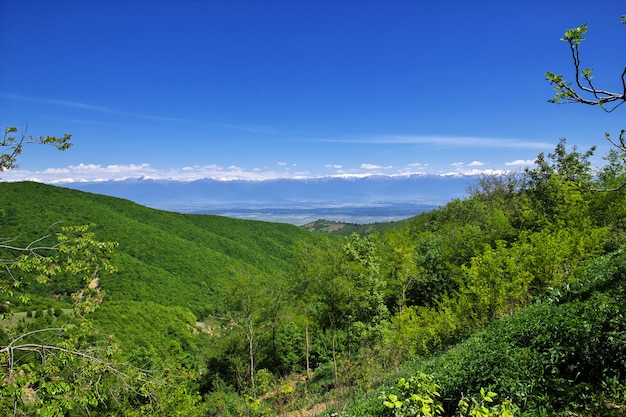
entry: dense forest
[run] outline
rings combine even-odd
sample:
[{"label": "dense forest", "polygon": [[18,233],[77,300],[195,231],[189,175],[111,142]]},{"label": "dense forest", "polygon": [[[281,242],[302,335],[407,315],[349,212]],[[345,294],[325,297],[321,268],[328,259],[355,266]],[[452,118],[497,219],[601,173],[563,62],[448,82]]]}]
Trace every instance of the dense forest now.
[{"label": "dense forest", "polygon": [[[124,200],[35,183],[0,183],[0,220],[6,273],[2,277],[5,310],[1,346],[5,383],[0,391],[0,405],[5,415],[27,415],[38,409],[42,415],[296,415],[296,411],[329,415],[457,415],[464,409],[504,415],[621,415],[626,411],[626,321],[624,317],[624,222],[626,218],[626,172],[617,152],[608,153],[603,166],[592,170],[593,149],[583,153],[561,141],[553,152],[538,156],[536,167],[508,175],[479,177],[465,198],[381,230],[365,225],[344,236],[310,231],[291,225],[157,211]],[[41,256],[74,263],[71,271],[48,264],[8,264],[13,247],[41,247]],[[57,253],[52,238],[100,249],[98,283],[83,254]]]}]

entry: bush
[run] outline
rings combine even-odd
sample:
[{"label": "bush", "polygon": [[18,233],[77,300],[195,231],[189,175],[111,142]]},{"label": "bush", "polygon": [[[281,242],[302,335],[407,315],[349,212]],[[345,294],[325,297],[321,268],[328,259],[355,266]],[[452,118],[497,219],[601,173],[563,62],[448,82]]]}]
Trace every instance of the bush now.
[{"label": "bush", "polygon": [[402,378],[398,381],[396,393],[391,393],[387,395],[383,395],[381,399],[386,410],[384,414],[396,417],[413,416],[418,416],[429,417],[441,415],[444,410],[439,400],[438,385],[433,382],[432,376],[421,373],[408,379]]},{"label": "bush", "polygon": [[[626,304],[624,288],[625,263],[623,254],[616,254],[593,261],[577,285],[563,286],[556,291],[560,295],[520,310],[509,318],[494,322],[483,331],[476,334],[447,354],[434,359],[423,369],[433,373],[441,385],[442,396],[454,402],[462,397],[462,393],[471,392],[482,386],[489,387],[509,397],[526,412],[542,410],[550,415],[585,412],[589,415],[601,415],[607,412],[607,403],[623,405],[622,395],[626,376]],[[606,395],[607,384],[615,388],[612,400],[600,402],[596,399]]]},{"label": "bush", "polygon": [[[396,393],[381,396],[382,403],[386,410],[380,414],[396,417],[414,416],[425,417],[443,416],[445,411],[440,401],[439,386],[435,384],[432,376],[423,373],[419,374],[408,379],[402,378],[398,381]],[[499,404],[494,401],[498,394],[480,388],[480,397],[463,397],[458,403],[456,415],[466,417],[513,417],[517,409],[510,400],[506,400]]]}]

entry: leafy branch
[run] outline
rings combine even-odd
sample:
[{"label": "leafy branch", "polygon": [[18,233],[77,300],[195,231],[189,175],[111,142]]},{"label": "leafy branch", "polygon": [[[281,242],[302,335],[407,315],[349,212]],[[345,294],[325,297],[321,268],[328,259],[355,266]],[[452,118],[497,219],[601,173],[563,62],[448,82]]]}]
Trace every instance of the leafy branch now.
[{"label": "leafy branch", "polygon": [[[556,92],[555,96],[549,102],[558,104],[575,103],[597,106],[610,113],[623,104],[626,100],[626,66],[621,74],[621,81],[622,91],[618,92],[603,89],[596,87],[593,80],[592,69],[588,68],[580,69],[582,68],[579,49],[581,42],[585,40],[584,35],[588,30],[587,23],[575,28],[565,30],[565,36],[560,39],[569,44],[575,69],[575,84],[566,81],[563,75],[549,72],[545,73],[546,79],[553,85]],[[626,23],[626,15],[621,17],[622,23]]]},{"label": "leafy branch", "polygon": [[13,408],[27,409],[34,407],[47,411],[51,415],[65,415],[63,409],[79,406],[87,410],[99,404],[106,404],[107,399],[112,399],[129,392],[143,398],[151,397],[156,381],[150,378],[150,372],[125,363],[117,362],[113,360],[118,348],[109,342],[93,344],[98,333],[87,320],[58,327],[36,329],[19,335],[0,348],[0,355],[5,383],[0,390],[0,396],[13,402]]},{"label": "leafy branch", "polygon": [[[546,79],[553,85],[556,92],[555,97],[547,101],[555,104],[576,103],[600,107],[605,112],[610,113],[626,102],[626,66],[620,75],[622,91],[618,92],[597,88],[593,81],[592,69],[586,68],[581,70],[581,62],[579,48],[588,30],[587,23],[575,28],[565,30],[565,36],[560,39],[569,43],[575,70],[575,85],[566,81],[562,75],[545,72]],[[619,140],[614,140],[609,133],[605,133],[606,138],[619,152],[619,157],[626,162],[626,143],[625,130],[621,130]],[[626,181],[617,186],[609,188],[589,188],[584,191],[607,192],[619,191],[626,186]],[[626,25],[626,15],[621,15],[621,23]]]},{"label": "leafy branch", "polygon": [[[12,290],[21,288],[25,283],[21,275],[34,276],[34,280],[40,283],[46,283],[53,276],[64,273],[80,276],[87,285],[88,289],[95,290],[97,286],[99,271],[114,272],[115,268],[109,260],[109,256],[117,244],[113,242],[103,242],[97,241],[87,225],[79,226],[62,227],[60,232],[51,232],[53,224],[45,234],[24,245],[15,244],[18,238],[10,238],[0,239],[0,293],[12,295]],[[75,295],[76,306],[85,312],[93,310],[94,306],[84,302],[88,299],[84,290]],[[24,302],[27,296],[22,296]]]},{"label": "leafy branch", "polygon": [[47,145],[51,145],[62,151],[69,149],[73,144],[70,142],[71,138],[71,134],[65,134],[61,137],[51,136],[42,136],[34,137],[27,134],[28,127],[22,132],[16,135],[18,131],[17,127],[5,127],[3,138],[0,142],[0,146],[2,149],[2,153],[0,153],[0,172],[12,169],[18,168],[19,166],[16,161],[18,156],[22,153],[25,145],[34,144]]}]

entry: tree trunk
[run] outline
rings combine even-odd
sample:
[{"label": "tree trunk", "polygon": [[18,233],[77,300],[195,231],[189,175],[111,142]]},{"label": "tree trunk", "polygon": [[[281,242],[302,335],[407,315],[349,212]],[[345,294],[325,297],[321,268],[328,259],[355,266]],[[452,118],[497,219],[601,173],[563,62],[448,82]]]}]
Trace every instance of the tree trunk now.
[{"label": "tree trunk", "polygon": [[310,347],[309,343],[308,324],[308,319],[305,318],[305,342],[306,348],[305,346],[306,367],[306,374],[308,380],[310,377]]},{"label": "tree trunk", "polygon": [[253,302],[252,298],[250,294],[248,294],[247,299],[247,304],[244,308],[247,314],[248,335],[249,349],[250,371],[250,381],[253,394],[255,391],[255,378],[254,347],[254,339],[253,316]]},{"label": "tree trunk", "polygon": [[335,334],[335,329],[334,322],[332,318],[332,315],[329,314],[330,324],[331,322],[332,344],[333,365],[334,367],[334,382],[337,386],[338,374],[336,355],[336,351]]}]

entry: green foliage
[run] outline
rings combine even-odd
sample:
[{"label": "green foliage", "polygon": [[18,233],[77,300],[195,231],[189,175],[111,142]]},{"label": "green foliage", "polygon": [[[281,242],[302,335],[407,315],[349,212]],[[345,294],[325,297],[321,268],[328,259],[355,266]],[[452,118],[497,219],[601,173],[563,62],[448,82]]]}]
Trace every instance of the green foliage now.
[{"label": "green foliage", "polygon": [[468,317],[475,320],[478,328],[497,318],[509,315],[518,307],[528,302],[530,295],[530,286],[533,275],[521,265],[519,256],[507,248],[506,243],[499,241],[494,249],[486,245],[483,253],[473,258],[470,266],[465,268],[467,276],[467,282],[461,288],[461,293],[464,297],[468,297],[472,309]]},{"label": "green foliage", "polygon": [[5,127],[3,137],[0,141],[0,149],[2,149],[0,156],[0,172],[12,169],[18,168],[17,159],[22,153],[26,145],[38,144],[43,145],[51,145],[62,151],[69,149],[72,145],[71,141],[71,135],[67,134],[61,137],[51,136],[42,136],[34,137],[27,134],[27,129],[21,132],[15,127]]},{"label": "green foliage", "polygon": [[458,334],[462,325],[458,313],[449,307],[442,304],[439,308],[416,306],[412,306],[402,310],[392,317],[392,331],[387,335],[385,342],[392,352],[396,363],[418,356],[422,356],[440,351],[459,338]]},{"label": "green foliage", "polygon": [[[554,290],[539,303],[522,309],[507,319],[492,322],[485,330],[474,335],[451,351],[432,360],[424,369],[433,373],[441,385],[442,396],[446,398],[462,398],[462,393],[475,390],[479,387],[491,387],[509,398],[530,416],[543,410],[546,415],[563,415],[581,412],[585,415],[609,415],[605,405],[595,400],[607,384],[623,385],[626,369],[625,332],[626,328],[623,277],[626,270],[626,259],[621,252],[596,259],[582,272],[576,284],[566,284]],[[620,403],[620,388],[616,388],[614,402]]]},{"label": "green foliage", "polygon": [[[88,231],[89,226],[62,227],[57,233],[52,231],[23,246],[15,243],[15,238],[0,240],[0,265],[4,270],[4,274],[0,278],[0,292],[10,297],[30,282],[44,284],[54,277],[66,275],[72,276],[81,280],[83,285],[96,280],[92,285],[96,287],[98,283],[98,270],[113,272],[115,269],[109,259],[110,254],[116,244],[112,242],[100,242],[95,240],[93,232]],[[22,293],[21,300],[25,302],[28,298],[27,293]],[[76,296],[83,297],[88,297],[88,292],[83,292]],[[82,304],[87,308],[87,304]]]},{"label": "green foliage", "polygon": [[287,373],[298,372],[304,370],[306,364],[305,351],[306,349],[305,330],[292,321],[286,321],[278,324],[278,328],[275,335],[275,340],[276,350],[275,354],[278,362],[276,365],[277,370],[282,373]]},{"label": "green foliage", "polygon": [[517,408],[510,400],[506,400],[500,404],[493,407],[490,406],[498,395],[494,392],[489,391],[487,392],[481,387],[479,400],[472,397],[464,397],[459,403],[459,413],[461,416],[484,417],[513,417],[516,413]]},{"label": "green foliage", "polygon": [[189,381],[195,380],[196,376],[184,369],[178,369],[174,371],[162,372],[152,376],[149,383],[144,385],[137,390],[136,395],[118,404],[119,410],[118,414],[130,417],[153,416],[198,417],[206,416],[206,409],[204,405],[200,404],[201,398]]},{"label": "green foliage", "polygon": [[74,318],[68,322],[51,326],[56,319],[50,314],[33,312],[30,323],[5,330],[6,343],[0,346],[1,375],[4,382],[0,388],[0,409],[6,415],[26,415],[37,409],[41,415],[62,416],[69,410],[79,409],[87,412],[116,397],[117,393],[139,380],[133,370],[114,363],[116,346],[98,335],[91,322],[85,317],[94,310],[103,299],[98,287],[99,271],[115,271],[108,258],[114,243],[96,241],[86,226],[62,228],[60,232],[46,235],[23,247],[15,245],[2,245],[4,271],[0,293],[7,296],[31,280],[43,283],[56,276],[66,274],[80,277],[83,282],[81,289],[72,295],[74,302]]},{"label": "green foliage", "polygon": [[[379,415],[391,415],[395,417],[415,416],[424,417],[444,416],[445,411],[440,400],[439,387],[433,380],[433,376],[418,372],[418,375],[400,379],[397,384],[397,393],[392,393],[382,396],[381,399],[387,413],[383,412]],[[510,400],[506,400],[499,404],[495,404],[495,400],[498,395],[494,392],[480,388],[479,398],[465,396],[459,401],[456,415],[466,417],[512,417],[516,415],[517,408]]]},{"label": "green foliage", "polygon": [[594,174],[591,169],[590,159],[594,154],[595,146],[584,153],[578,152],[576,147],[569,153],[566,148],[566,142],[563,138],[556,147],[554,153],[548,153],[547,157],[542,153],[537,157],[536,167],[526,169],[526,175],[528,179],[525,184],[524,191],[528,198],[527,204],[532,204],[532,208],[526,206],[525,210],[533,212],[532,216],[526,215],[526,227],[566,227],[571,223],[576,223],[589,220],[589,201],[584,192],[590,189]]},{"label": "green foliage", "polygon": [[413,376],[408,379],[402,378],[397,382],[397,394],[391,393],[382,397],[383,405],[392,412],[393,417],[415,416],[426,417],[433,417],[442,414],[443,408],[439,400],[438,385],[434,383],[432,377],[425,374],[421,373],[416,376]]},{"label": "green foliage", "polygon": [[[381,272],[388,278],[387,305],[391,306],[391,328],[381,343],[382,361],[398,367],[406,366],[414,357],[424,362],[417,368],[435,375],[440,384],[446,415],[455,414],[466,393],[475,393],[474,400],[466,399],[464,413],[479,415],[490,396],[479,395],[481,386],[503,394],[498,406],[488,412],[506,414],[513,411],[510,400],[520,405],[520,413],[551,415],[580,412],[584,415],[611,415],[605,404],[611,404],[611,410],[621,410],[624,381],[622,311],[623,298],[620,291],[612,292],[622,274],[618,255],[601,257],[605,250],[618,242],[611,231],[619,230],[623,222],[623,192],[599,193],[590,190],[621,183],[624,178],[623,168],[609,155],[611,163],[595,176],[588,161],[594,152],[567,151],[563,140],[552,153],[540,157],[537,167],[499,181],[483,179],[469,199],[456,201],[429,215],[428,220],[382,236]],[[606,386],[612,386],[610,397],[601,390]],[[365,401],[353,409],[368,410]],[[532,343],[546,337],[545,344]]]}]

